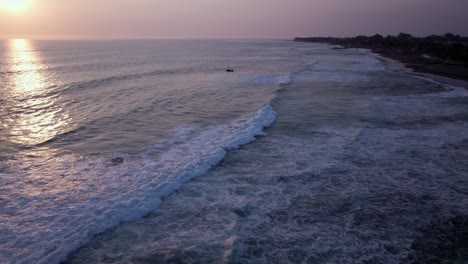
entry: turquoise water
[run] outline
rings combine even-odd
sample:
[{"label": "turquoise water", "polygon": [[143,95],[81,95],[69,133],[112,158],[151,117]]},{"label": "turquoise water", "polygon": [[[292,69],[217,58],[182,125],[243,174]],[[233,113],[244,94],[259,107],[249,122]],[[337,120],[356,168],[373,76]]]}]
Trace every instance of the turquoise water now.
[{"label": "turquoise water", "polygon": [[[329,46],[281,41],[158,41],[28,42],[2,43],[2,105],[0,118],[2,125],[0,211],[2,220],[0,229],[1,263],[56,263],[65,259],[70,263],[405,263],[435,261],[462,262],[466,255],[462,226],[467,223],[467,144],[468,94],[464,89],[451,87],[412,75],[395,63],[384,61],[364,50],[333,50]],[[234,67],[235,73],[226,73],[226,67]]]}]

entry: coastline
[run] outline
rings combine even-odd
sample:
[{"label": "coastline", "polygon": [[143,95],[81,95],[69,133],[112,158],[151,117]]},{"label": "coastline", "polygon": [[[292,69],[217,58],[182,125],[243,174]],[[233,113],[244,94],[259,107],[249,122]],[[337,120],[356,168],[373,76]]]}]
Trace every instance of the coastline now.
[{"label": "coastline", "polygon": [[[366,49],[379,56],[383,58],[392,60],[401,64],[405,68],[409,69],[408,73],[417,76],[428,78],[441,83],[449,85],[463,88],[468,89],[468,67],[461,65],[435,64],[427,64],[417,63],[418,59],[413,57],[405,58],[400,55],[393,55],[380,49],[374,49],[367,47],[343,47],[343,49],[358,48],[362,48]],[[326,43],[324,44],[335,45],[330,43]]]},{"label": "coastline", "polygon": [[468,81],[457,79],[452,78],[444,76],[426,72],[422,72],[412,71],[414,72],[410,72],[410,74],[427,78],[431,79],[438,82],[452,86],[464,88],[468,90]]},{"label": "coastline", "polygon": [[[386,64],[397,64],[399,69],[403,70],[404,73],[412,75],[430,79],[443,84],[451,86],[463,88],[468,90],[468,80],[464,80],[436,74],[428,71],[425,72],[421,71],[417,71],[413,68],[408,66],[408,64],[396,59],[388,57],[378,53],[375,53],[372,49],[366,48],[368,50],[373,54],[379,59],[383,61]],[[328,42],[324,44],[329,44]]]},{"label": "coastline", "polygon": [[396,61],[400,63],[405,67],[411,70],[410,74],[430,78],[434,80],[454,86],[461,87],[468,89],[468,65],[462,64],[442,62],[435,58],[432,58],[424,54],[421,54],[415,51],[403,49],[398,49],[394,47],[375,47],[368,45],[361,45],[354,43],[348,43],[344,40],[337,41],[337,40],[333,38],[329,41],[324,38],[320,38],[316,39],[312,38],[297,38],[293,41],[304,42],[319,43],[337,46],[335,49],[345,49],[358,48],[367,49],[376,54],[384,58]]},{"label": "coastline", "polygon": [[[442,77],[448,81],[453,82],[453,80],[459,80],[465,83],[465,88],[468,88],[467,84],[468,82],[468,66],[459,64],[437,63],[434,62],[430,59],[426,59],[422,57],[422,55],[415,52],[398,52],[391,48],[382,48],[362,47],[358,48],[365,48],[370,50],[374,53],[378,54],[383,57],[395,60],[401,63],[406,67],[412,69],[414,73],[429,74]],[[346,48],[357,48],[355,47],[343,47]]]}]

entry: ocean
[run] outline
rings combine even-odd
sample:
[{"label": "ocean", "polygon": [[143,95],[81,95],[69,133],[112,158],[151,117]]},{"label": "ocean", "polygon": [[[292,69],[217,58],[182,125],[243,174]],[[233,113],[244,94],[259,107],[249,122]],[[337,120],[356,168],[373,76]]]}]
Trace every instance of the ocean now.
[{"label": "ocean", "polygon": [[361,49],[336,49],[329,45],[276,40],[173,40],[39,41],[19,40],[0,41],[0,263],[429,263],[467,263],[468,250],[468,91],[413,74],[401,65]]}]

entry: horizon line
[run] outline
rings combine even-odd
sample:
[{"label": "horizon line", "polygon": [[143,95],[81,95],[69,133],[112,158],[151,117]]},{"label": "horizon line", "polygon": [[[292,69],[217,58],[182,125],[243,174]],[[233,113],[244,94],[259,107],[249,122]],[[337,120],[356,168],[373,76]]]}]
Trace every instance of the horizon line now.
[{"label": "horizon line", "polygon": [[72,40],[128,40],[293,40],[294,37],[287,38],[273,37],[264,38],[252,37],[109,37],[80,37],[62,38],[58,38],[52,37],[54,38],[42,37],[0,37],[0,41],[16,39],[39,40],[57,40],[61,41]]}]

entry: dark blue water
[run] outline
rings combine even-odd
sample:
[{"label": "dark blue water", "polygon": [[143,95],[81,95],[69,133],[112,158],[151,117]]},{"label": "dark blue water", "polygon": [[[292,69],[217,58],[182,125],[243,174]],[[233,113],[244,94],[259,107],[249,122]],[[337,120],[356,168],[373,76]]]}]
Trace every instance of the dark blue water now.
[{"label": "dark blue water", "polygon": [[[55,263],[65,259],[72,263],[388,263],[442,261],[464,263],[466,244],[463,227],[467,222],[467,150],[467,91],[410,75],[397,64],[383,61],[363,50],[333,50],[329,46],[278,41],[129,41],[37,42],[18,40],[2,43],[0,135],[2,140],[0,168],[2,186],[0,190],[0,259],[2,263]],[[226,73],[226,67],[234,67],[235,73]]]}]

